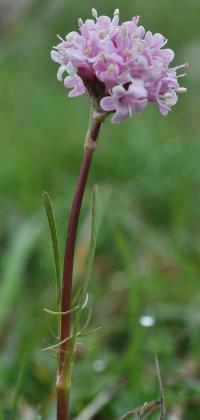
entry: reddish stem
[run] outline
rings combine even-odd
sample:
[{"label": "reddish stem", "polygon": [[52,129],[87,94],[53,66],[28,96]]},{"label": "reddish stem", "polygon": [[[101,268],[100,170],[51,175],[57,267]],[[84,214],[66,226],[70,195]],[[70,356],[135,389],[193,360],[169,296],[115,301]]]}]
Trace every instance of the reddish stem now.
[{"label": "reddish stem", "polygon": [[[77,230],[81,207],[90,167],[95,147],[95,143],[97,139],[101,125],[101,121],[94,119],[91,123],[87,136],[87,141],[81,167],[76,189],[73,200],[69,222],[68,229],[65,252],[62,286],[61,305],[61,311],[63,312],[70,311],[71,307],[72,291],[72,284],[73,270],[75,246]],[[69,387],[66,383],[66,374],[65,369],[67,361],[67,356],[69,349],[70,341],[66,341],[60,345],[59,362],[59,366],[57,378],[57,420],[68,420]],[[71,315],[69,313],[61,316],[61,342],[71,335]],[[70,372],[68,372],[68,373],[70,377]]]},{"label": "reddish stem", "polygon": [[67,394],[65,389],[57,389],[57,420],[68,420],[68,409],[69,397]]}]

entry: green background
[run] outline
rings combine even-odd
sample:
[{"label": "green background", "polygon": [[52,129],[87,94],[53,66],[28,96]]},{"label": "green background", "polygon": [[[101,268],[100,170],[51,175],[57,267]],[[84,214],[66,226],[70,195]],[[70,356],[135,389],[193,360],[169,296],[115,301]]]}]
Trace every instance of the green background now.
[{"label": "green background", "polygon": [[[188,78],[182,82],[188,89],[168,117],[161,117],[157,105],[151,104],[143,115],[136,116],[119,125],[112,125],[108,119],[102,129],[101,138],[94,159],[82,211],[77,246],[75,285],[83,280],[88,247],[89,225],[92,186],[97,183],[99,187],[100,222],[96,255],[89,297],[94,309],[91,327],[103,326],[103,330],[97,334],[83,339],[77,350],[72,389],[71,408],[72,417],[76,415],[103,390],[123,379],[124,383],[113,398],[94,418],[101,419],[115,419],[129,410],[158,397],[159,392],[154,359],[155,352],[159,358],[165,392],[168,418],[189,420],[200,418],[200,333],[200,293],[199,282],[200,262],[200,142],[199,107],[200,37],[199,26],[200,4],[198,0],[160,0],[110,1],[42,0],[30,1],[16,14],[16,2],[10,2],[10,15],[4,6],[6,2],[0,2],[0,93],[0,146],[0,233],[1,269],[0,292],[0,386],[2,419],[9,419],[11,410],[15,404],[16,388],[19,395],[15,419],[54,419],[54,390],[56,362],[53,354],[42,353],[41,349],[55,341],[50,332],[42,311],[44,307],[55,308],[55,291],[54,270],[49,232],[42,204],[42,191],[47,189],[54,203],[62,255],[71,200],[80,165],[89,113],[89,101],[85,97],[68,99],[66,91],[56,78],[57,65],[50,60],[50,49],[57,43],[56,34],[63,36],[71,30],[77,30],[77,17],[88,18],[94,6],[100,14],[111,15],[116,7],[120,8],[121,20],[128,20],[134,15],[141,15],[141,24],[153,32],[161,32],[169,39],[168,46],[176,51],[175,65],[189,61]],[[151,328],[144,328],[140,321],[143,315],[151,316],[155,323]]]}]

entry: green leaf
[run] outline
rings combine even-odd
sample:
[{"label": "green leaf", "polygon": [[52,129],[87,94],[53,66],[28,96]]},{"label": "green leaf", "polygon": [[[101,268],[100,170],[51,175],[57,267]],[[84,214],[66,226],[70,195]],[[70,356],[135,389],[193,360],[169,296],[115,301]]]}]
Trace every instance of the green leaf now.
[{"label": "green leaf", "polygon": [[82,288],[80,307],[82,308],[83,305],[85,301],[91,276],[94,258],[95,254],[97,238],[98,217],[97,212],[98,214],[97,207],[97,186],[94,186],[93,190],[92,203],[92,217],[91,232],[90,247],[88,261],[87,269],[86,274],[86,278],[83,284],[83,290]]},{"label": "green leaf", "polygon": [[17,406],[20,396],[22,388],[24,378],[26,369],[27,358],[27,354],[25,354],[22,358],[19,370],[16,384],[13,401],[12,403],[11,414],[11,420],[13,420],[16,418]]},{"label": "green leaf", "polygon": [[49,331],[54,338],[57,339],[58,339],[58,338],[55,332],[54,331],[54,330],[51,324],[46,312],[44,311],[45,320],[46,320]]},{"label": "green leaf", "polygon": [[[87,296],[88,288],[91,277],[93,263],[95,254],[97,238],[98,217],[97,204],[97,186],[94,186],[93,190],[92,201],[92,219],[91,228],[90,247],[88,259],[88,263],[87,268],[85,280],[82,287],[79,302],[79,308],[76,313],[75,317],[73,330],[71,344],[69,354],[69,370],[72,363],[73,359],[76,337],[78,333],[81,315],[83,308],[84,304],[87,300]],[[89,313],[89,319],[90,317],[90,311]],[[87,320],[87,326],[88,324],[88,318]]]},{"label": "green leaf", "polygon": [[75,293],[72,299],[72,306],[74,306],[77,302],[80,296],[82,288],[80,285],[75,292]]},{"label": "green leaf", "polygon": [[89,307],[88,315],[87,316],[83,326],[82,327],[80,332],[81,334],[84,333],[84,332],[88,326],[91,320],[92,314],[92,309],[93,308]]},{"label": "green leaf", "polygon": [[56,279],[57,291],[57,307],[58,313],[60,310],[60,302],[61,280],[60,259],[58,241],[57,232],[54,213],[52,204],[49,196],[47,192],[43,192],[43,199],[45,207],[49,225],[50,230],[53,249],[54,260],[55,266]]},{"label": "green leaf", "polygon": [[81,332],[76,335],[79,337],[83,337],[91,335],[96,333],[100,331],[100,329],[101,331],[103,327],[102,326],[98,326],[100,327],[97,327],[91,330],[85,332]]},{"label": "green leaf", "polygon": [[45,308],[43,309],[45,313],[50,314],[56,316],[61,315],[65,315],[71,313],[72,313],[80,308],[79,307],[78,305],[75,307],[74,307],[71,309],[67,311],[62,312],[58,312],[50,310],[47,308]]}]

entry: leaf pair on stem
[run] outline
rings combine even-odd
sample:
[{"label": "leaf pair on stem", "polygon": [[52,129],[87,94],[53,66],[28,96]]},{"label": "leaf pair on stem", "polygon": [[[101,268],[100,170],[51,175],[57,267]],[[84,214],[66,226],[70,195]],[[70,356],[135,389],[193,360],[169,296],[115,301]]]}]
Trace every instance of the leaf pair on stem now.
[{"label": "leaf pair on stem", "polygon": [[100,327],[87,331],[87,328],[90,322],[92,314],[92,309],[89,308],[87,316],[83,326],[80,327],[81,316],[83,311],[88,307],[88,288],[91,276],[94,257],[95,253],[97,237],[97,228],[98,224],[97,219],[97,189],[96,185],[93,189],[92,202],[92,213],[91,232],[90,245],[86,275],[83,283],[77,290],[72,300],[72,310],[63,312],[61,310],[61,280],[60,257],[55,217],[52,204],[49,196],[46,192],[42,193],[51,235],[55,268],[57,296],[57,310],[55,311],[44,308],[45,314],[56,316],[58,321],[58,336],[54,335],[60,341],[60,333],[61,317],[69,313],[74,313],[74,320],[72,328],[72,332],[70,336],[65,338],[66,339],[53,345],[47,347],[42,351],[53,351],[58,350],[63,342],[71,341],[70,342],[69,352],[67,357],[69,369],[70,369],[73,362],[76,338],[85,336],[99,331]]}]

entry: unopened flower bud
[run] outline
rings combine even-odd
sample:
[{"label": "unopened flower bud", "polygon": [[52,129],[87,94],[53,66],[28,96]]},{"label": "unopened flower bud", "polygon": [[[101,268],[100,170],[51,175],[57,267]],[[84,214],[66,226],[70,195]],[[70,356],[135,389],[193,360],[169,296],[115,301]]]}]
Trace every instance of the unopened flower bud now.
[{"label": "unopened flower bud", "polygon": [[83,22],[81,18],[78,18],[78,25],[80,29],[83,24]]},{"label": "unopened flower bud", "polygon": [[187,88],[183,87],[179,87],[178,89],[177,87],[177,92],[180,93],[186,93],[187,92]]},{"label": "unopened flower bud", "polygon": [[92,14],[95,19],[99,18],[98,17],[98,14],[96,9],[94,8],[92,8]]}]

